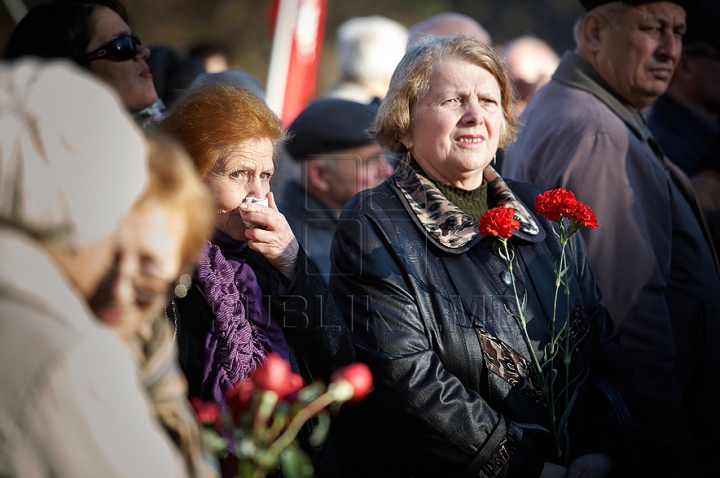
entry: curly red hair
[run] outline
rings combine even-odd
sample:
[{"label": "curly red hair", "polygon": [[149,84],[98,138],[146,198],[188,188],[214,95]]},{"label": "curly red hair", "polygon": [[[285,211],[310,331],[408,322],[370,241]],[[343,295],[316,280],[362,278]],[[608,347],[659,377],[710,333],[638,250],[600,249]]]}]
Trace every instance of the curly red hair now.
[{"label": "curly red hair", "polygon": [[207,83],[184,93],[175,103],[159,126],[160,130],[180,140],[190,154],[198,172],[202,178],[215,165],[218,160],[239,144],[252,140],[271,139],[276,154],[278,146],[287,136],[279,119],[261,99],[248,89],[238,86],[232,86],[219,83]]}]

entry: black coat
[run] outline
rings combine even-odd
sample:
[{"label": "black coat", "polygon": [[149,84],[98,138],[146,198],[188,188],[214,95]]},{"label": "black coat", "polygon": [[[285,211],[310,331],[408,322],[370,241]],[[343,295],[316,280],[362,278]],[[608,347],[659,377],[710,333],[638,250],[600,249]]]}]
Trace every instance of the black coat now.
[{"label": "black coat", "polygon": [[[258,252],[245,248],[240,255],[250,266],[255,273],[270,315],[282,327],[289,350],[289,357],[292,370],[302,376],[306,383],[312,383],[315,378],[327,383],[333,370],[351,363],[354,359],[354,353],[349,334],[337,307],[319,275],[301,248],[298,260],[298,272],[291,282],[276,269]],[[214,321],[214,314],[206,302],[200,284],[196,281],[184,299],[174,299],[166,310],[167,317],[174,322],[181,366],[188,380],[190,397],[197,396],[203,398],[200,392],[202,380],[206,338]],[[299,435],[298,439],[301,446],[311,457],[318,477],[334,477],[339,475],[331,440],[318,447],[313,447],[307,442],[313,423],[308,422]]]},{"label": "black coat", "polygon": [[[517,310],[505,263],[499,256],[499,240],[477,234],[477,223],[447,200],[431,182],[402,164],[393,176],[374,189],[356,196],[347,204],[342,215],[331,254],[333,265],[330,288],[352,330],[358,360],[370,364],[377,387],[362,403],[341,410],[342,423],[335,429],[344,476],[538,476],[543,463],[553,459],[547,433],[521,428],[518,424],[547,424],[547,413],[526,367],[530,356],[517,321],[507,313]],[[573,330],[588,330],[572,360],[572,377],[589,368],[591,376],[582,388],[574,411],[571,458],[594,450],[618,457],[619,434],[608,403],[589,385],[595,377],[602,377],[616,389],[627,390],[627,372],[619,339],[609,318],[587,260],[583,239],[577,233],[569,243],[570,267],[570,296]],[[515,276],[521,299],[526,292],[528,331],[537,354],[548,341],[554,291],[554,265],[559,262],[561,248],[547,220],[536,218],[527,206],[541,190],[529,184],[511,182],[512,190],[488,167],[489,206],[509,205],[517,209],[522,228],[509,241],[515,253]],[[564,318],[566,307],[560,299],[557,318]]]}]

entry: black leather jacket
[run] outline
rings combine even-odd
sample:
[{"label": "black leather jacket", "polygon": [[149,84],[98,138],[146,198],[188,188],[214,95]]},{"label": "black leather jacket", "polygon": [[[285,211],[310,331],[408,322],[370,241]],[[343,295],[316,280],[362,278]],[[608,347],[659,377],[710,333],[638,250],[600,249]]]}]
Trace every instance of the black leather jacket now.
[{"label": "black leather jacket", "polygon": [[[553,460],[547,433],[521,427],[517,424],[547,424],[547,413],[540,393],[525,367],[530,356],[517,322],[507,311],[517,311],[506,265],[498,254],[500,242],[495,238],[479,236],[476,222],[447,200],[432,183],[410,167],[402,164],[393,176],[372,190],[360,194],[347,204],[340,220],[331,255],[334,269],[329,286],[353,334],[358,361],[368,362],[375,376],[376,388],[362,403],[341,409],[341,422],[335,430],[345,476],[538,476],[544,462]],[[528,332],[539,357],[548,339],[555,286],[554,266],[559,262],[561,249],[547,220],[535,216],[528,206],[541,190],[526,183],[511,183],[512,189],[489,167],[484,174],[489,186],[488,206],[513,205],[522,226],[509,241],[515,254],[515,276],[521,298],[527,293]],[[618,336],[604,308],[596,282],[587,262],[583,239],[576,233],[569,244],[571,276],[569,301],[574,327],[588,331],[572,360],[571,376],[576,376],[589,368],[591,376],[602,376],[617,388],[627,390],[627,373]],[[616,456],[617,431],[606,403],[585,384],[581,389],[571,424],[571,458],[594,450]],[[565,318],[565,301],[560,299],[557,317]]]}]

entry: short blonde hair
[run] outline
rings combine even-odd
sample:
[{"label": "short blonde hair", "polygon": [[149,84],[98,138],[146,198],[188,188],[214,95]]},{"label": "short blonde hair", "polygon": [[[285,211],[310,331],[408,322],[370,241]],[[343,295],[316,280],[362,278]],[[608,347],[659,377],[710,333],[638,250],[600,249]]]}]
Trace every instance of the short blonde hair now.
[{"label": "short blonde hair", "polygon": [[247,88],[212,82],[187,91],[179,98],[159,125],[160,130],[178,139],[188,151],[201,177],[211,170],[217,161],[240,143],[253,140],[271,139],[275,154],[280,143],[286,139],[286,134],[279,119],[262,100]]},{"label": "short blonde hair", "polygon": [[519,124],[517,111],[513,100],[514,96],[513,87],[503,62],[493,48],[473,38],[459,34],[442,36],[429,36],[411,45],[393,74],[388,92],[380,107],[375,123],[375,135],[378,143],[395,153],[404,153],[408,150],[399,140],[410,131],[413,111],[420,98],[426,94],[430,86],[429,82],[434,66],[440,59],[459,59],[481,67],[489,71],[498,82],[501,94],[501,105],[503,109],[503,125],[501,129],[499,147],[504,147],[515,139],[515,132]]},{"label": "short blonde hair", "polygon": [[151,202],[157,202],[163,205],[173,214],[182,218],[184,225],[184,235],[181,239],[181,262],[186,270],[196,264],[199,251],[203,243],[212,236],[216,211],[214,197],[201,180],[188,154],[178,141],[168,136],[156,133],[145,133],[149,148],[148,174],[149,181],[146,189],[136,204],[136,206]]}]

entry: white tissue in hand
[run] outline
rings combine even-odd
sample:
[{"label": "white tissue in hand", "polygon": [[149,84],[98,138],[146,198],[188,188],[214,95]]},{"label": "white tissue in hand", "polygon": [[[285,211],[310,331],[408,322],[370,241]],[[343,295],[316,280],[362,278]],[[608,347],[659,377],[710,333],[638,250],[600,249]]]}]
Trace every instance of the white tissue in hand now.
[{"label": "white tissue in hand", "polygon": [[[244,200],[244,202],[257,203],[262,205],[266,207],[268,206],[268,199],[266,198],[258,198],[247,196]],[[246,228],[252,228],[259,227],[258,225],[251,223],[250,223],[243,221]]]}]

